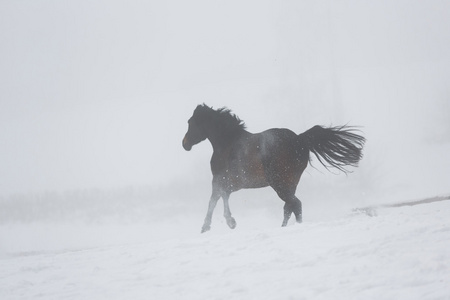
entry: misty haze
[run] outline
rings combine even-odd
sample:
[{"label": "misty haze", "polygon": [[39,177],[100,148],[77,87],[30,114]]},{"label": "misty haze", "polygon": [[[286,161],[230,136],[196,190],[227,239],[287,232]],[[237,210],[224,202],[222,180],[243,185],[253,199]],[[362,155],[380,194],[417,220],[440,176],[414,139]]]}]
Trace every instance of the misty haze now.
[{"label": "misty haze", "polygon": [[[257,1],[85,1],[6,1],[0,4],[0,299],[30,299],[40,295],[47,299],[81,298],[230,299],[341,299],[348,298],[443,299],[449,297],[450,248],[449,196],[450,160],[450,1],[301,1],[297,2]],[[203,102],[215,109],[226,107],[244,121],[249,132],[256,133],[271,128],[287,128],[299,134],[318,124],[325,127],[349,124],[358,128],[367,140],[359,166],[346,175],[335,169],[328,172],[314,156],[301,178],[296,195],[303,203],[303,224],[291,220],[286,228],[280,228],[284,204],[271,188],[242,190],[230,196],[230,208],[238,224],[235,230],[228,229],[221,200],[214,213],[211,232],[199,235],[211,194],[211,144],[203,141],[187,153],[181,145],[194,109]],[[396,204],[424,199],[444,200],[405,207]]]}]

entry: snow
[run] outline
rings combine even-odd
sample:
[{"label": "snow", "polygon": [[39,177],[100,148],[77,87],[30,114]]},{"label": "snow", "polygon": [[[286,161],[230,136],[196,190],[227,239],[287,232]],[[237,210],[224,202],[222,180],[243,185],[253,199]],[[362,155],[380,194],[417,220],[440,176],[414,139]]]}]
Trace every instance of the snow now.
[{"label": "snow", "polygon": [[[407,207],[388,207],[402,202],[449,195],[450,161],[450,107],[448,81],[450,77],[450,1],[372,1],[370,5],[356,0],[343,5],[334,1],[252,1],[246,2],[176,1],[176,5],[155,1],[124,2],[120,1],[5,1],[0,12],[0,83],[0,299],[450,299],[450,236],[450,200]],[[281,228],[283,204],[271,189],[240,191],[231,195],[231,209],[238,225],[234,231],[227,228],[220,207],[216,208],[210,233],[199,235],[210,194],[211,175],[209,162],[212,150],[208,141],[200,144],[187,154],[180,145],[194,107],[203,102],[216,108],[226,106],[245,121],[251,133],[282,126],[300,133],[316,125],[359,125],[367,140],[360,166],[347,176],[336,176],[322,169],[317,161],[304,172],[296,193],[303,203],[304,223]],[[369,215],[352,209],[379,207]]]},{"label": "snow", "polygon": [[[95,236],[109,233],[110,242],[115,236],[115,245],[87,239],[81,240],[71,235],[70,241],[79,241],[78,245],[69,245],[62,240],[59,245],[46,245],[47,249],[22,251],[23,247],[14,248],[16,234],[31,236],[39,231],[37,224],[5,224],[1,226],[0,237],[2,244],[12,244],[9,251],[3,251],[0,260],[0,299],[7,299],[273,299],[450,299],[450,221],[448,217],[450,200],[415,206],[392,208],[380,207],[375,217],[349,210],[331,219],[311,218],[303,223],[284,228],[273,226],[271,218],[259,218],[258,211],[239,218],[236,230],[229,230],[223,221],[214,220],[212,232],[198,234],[202,218],[193,223],[191,213],[182,222],[188,221],[186,226],[178,222],[151,222],[142,224],[106,222],[102,224],[51,222],[41,221],[42,230],[49,229],[50,236],[55,233],[54,225],[69,234],[68,227],[72,226],[74,232]],[[191,225],[196,223],[198,229],[194,234]],[[136,234],[134,238],[123,232]],[[247,225],[252,222],[260,222],[252,226]],[[62,236],[55,235],[56,241]]]}]

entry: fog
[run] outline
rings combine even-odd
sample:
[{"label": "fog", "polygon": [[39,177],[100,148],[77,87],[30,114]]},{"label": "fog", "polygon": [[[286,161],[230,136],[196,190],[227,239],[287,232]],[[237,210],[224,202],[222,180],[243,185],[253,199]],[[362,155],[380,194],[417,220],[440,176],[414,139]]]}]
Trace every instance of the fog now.
[{"label": "fog", "polygon": [[[187,188],[196,191],[205,210],[210,188],[209,160],[213,149],[206,141],[186,153],[181,146],[188,119],[197,104],[204,103],[216,107],[228,106],[246,123],[249,131],[257,132],[273,127],[287,127],[300,134],[314,125],[359,125],[368,140],[360,167],[348,176],[330,174],[316,162],[317,170],[309,167],[299,186],[299,194],[319,202],[324,197],[351,198],[357,203],[432,196],[449,192],[450,164],[450,2],[444,1],[339,1],[248,1],[244,2],[175,1],[3,1],[0,5],[0,165],[0,196],[11,200],[19,194],[43,195],[47,193],[99,189],[146,188],[152,191],[171,190],[175,198],[186,198]],[[242,192],[240,198],[258,196],[262,192]]]}]

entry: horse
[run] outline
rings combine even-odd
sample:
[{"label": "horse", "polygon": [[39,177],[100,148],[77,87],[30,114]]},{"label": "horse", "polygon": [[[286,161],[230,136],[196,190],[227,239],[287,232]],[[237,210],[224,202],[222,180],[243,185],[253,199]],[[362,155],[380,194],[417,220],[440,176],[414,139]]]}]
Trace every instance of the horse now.
[{"label": "horse", "polygon": [[254,134],[247,131],[245,123],[226,107],[215,109],[203,104],[197,106],[188,122],[188,130],[182,141],[182,146],[188,152],[195,145],[207,139],[212,143],[213,152],[210,164],[213,177],[212,182],[212,192],[209,202],[207,213],[201,230],[202,234],[210,230],[213,212],[219,199],[223,198],[224,208],[224,216],[228,226],[233,230],[236,226],[236,222],[231,213],[229,203],[230,194],[241,189],[259,188],[271,186],[284,203],[284,215],[282,226],[286,226],[293,213],[297,222],[302,223],[302,204],[295,194],[302,174],[311,160],[310,153],[314,154],[322,165],[327,169],[333,167],[345,173],[349,172],[345,166],[357,167],[359,162],[362,158],[362,150],[366,139],[357,133],[358,129],[346,125],[326,128],[317,125],[298,135],[289,129],[279,128],[274,128]]}]

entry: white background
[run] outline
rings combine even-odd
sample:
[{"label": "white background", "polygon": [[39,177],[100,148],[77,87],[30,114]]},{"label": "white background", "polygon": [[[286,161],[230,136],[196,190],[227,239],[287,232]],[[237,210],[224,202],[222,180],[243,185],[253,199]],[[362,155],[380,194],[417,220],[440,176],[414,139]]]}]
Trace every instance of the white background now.
[{"label": "white background", "polygon": [[204,102],[215,107],[228,106],[246,122],[249,131],[256,132],[272,127],[288,127],[299,134],[314,125],[349,124],[362,126],[368,142],[361,167],[366,173],[377,172],[380,177],[393,175],[388,184],[410,185],[417,193],[426,185],[435,184],[438,191],[444,189],[437,178],[450,174],[438,165],[449,164],[449,155],[436,157],[434,150],[447,146],[450,138],[450,95],[448,84],[450,77],[450,44],[449,3],[445,1],[377,1],[373,3],[354,1],[313,1],[291,2],[263,1],[172,1],[164,4],[152,1],[1,1],[0,47],[0,194],[6,196],[17,193],[70,190],[84,188],[112,188],[143,185],[158,186],[209,175],[208,164],[211,148],[202,144],[189,153],[184,153],[180,142],[187,128],[187,121],[196,105]]}]

